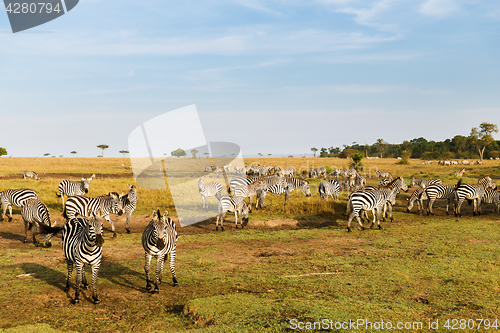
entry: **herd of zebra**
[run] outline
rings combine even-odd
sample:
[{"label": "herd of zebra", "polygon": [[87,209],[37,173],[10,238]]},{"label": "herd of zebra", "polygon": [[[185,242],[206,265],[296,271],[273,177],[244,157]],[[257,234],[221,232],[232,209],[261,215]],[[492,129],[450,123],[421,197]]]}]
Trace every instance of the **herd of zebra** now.
[{"label": "herd of zebra", "polygon": [[[21,207],[21,213],[25,228],[25,236],[24,240],[26,244],[28,230],[32,230],[33,242],[38,247],[36,233],[45,234],[45,246],[50,248],[52,236],[62,231],[62,245],[68,270],[65,291],[69,291],[73,265],[76,266],[75,303],[79,302],[81,284],[88,290],[88,284],[84,271],[84,265],[90,265],[92,272],[93,301],[97,304],[101,302],[97,294],[97,278],[102,256],[102,249],[104,242],[102,235],[102,218],[106,219],[111,225],[114,238],[116,234],[113,222],[109,217],[111,213],[121,215],[126,212],[126,231],[130,233],[129,224],[131,216],[137,205],[137,189],[135,185],[128,185],[129,190],[126,195],[113,192],[93,198],[85,196],[89,192],[90,182],[95,178],[95,174],[88,178],[83,178],[79,181],[64,180],[59,184],[57,196],[61,197],[63,208],[63,215],[66,219],[66,223],[62,226],[56,226],[56,222],[51,222],[49,210],[46,204],[40,200],[36,191],[28,188],[18,189],[8,189],[0,192],[0,202],[3,207],[2,222],[5,218],[7,209],[9,210],[9,223],[12,219],[12,206]],[[152,287],[149,273],[152,256],[157,259],[155,288],[152,293],[159,293],[159,286],[162,278],[164,261],[170,254],[170,268],[172,273],[174,286],[178,285],[175,272],[175,254],[177,238],[177,233],[175,224],[166,211],[162,215],[159,209],[150,214],[152,218],[142,234],[142,243],[145,253],[146,290],[150,291]],[[37,174],[33,172],[25,171],[23,177],[27,174]],[[63,196],[67,197],[66,203]]]}]

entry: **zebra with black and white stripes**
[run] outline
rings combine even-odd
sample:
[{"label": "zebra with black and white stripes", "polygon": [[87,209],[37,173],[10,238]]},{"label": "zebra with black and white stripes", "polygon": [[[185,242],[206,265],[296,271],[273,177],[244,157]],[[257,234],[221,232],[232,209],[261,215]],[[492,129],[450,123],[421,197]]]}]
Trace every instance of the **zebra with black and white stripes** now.
[{"label": "zebra with black and white stripes", "polygon": [[238,228],[238,214],[240,217],[240,225],[243,230],[243,219],[248,220],[248,216],[249,210],[247,205],[243,197],[238,197],[222,196],[219,201],[218,208],[218,213],[216,221],[216,230],[218,230],[219,220],[221,226],[221,230],[224,231],[223,221],[227,212],[234,212],[235,216],[235,227]]},{"label": "zebra with black and white stripes", "polygon": [[23,179],[27,179],[28,178],[38,180],[40,180],[37,173],[33,171],[30,171],[27,170],[23,171]]},{"label": "zebra with black and white stripes", "polygon": [[327,200],[330,196],[335,200],[339,200],[340,185],[339,184],[336,180],[332,179],[331,180],[327,180],[321,181],[320,185],[319,186],[319,193],[322,199]]},{"label": "zebra with black and white stripes", "polygon": [[389,172],[385,171],[378,170],[376,173],[377,178],[389,178],[391,181],[393,178],[393,177]]},{"label": "zebra with black and white stripes", "polygon": [[455,195],[455,216],[461,216],[461,207],[464,200],[472,200],[474,207],[473,213],[474,217],[476,214],[481,215],[481,201],[487,189],[496,189],[496,186],[491,177],[487,176],[483,176],[478,180],[478,184],[463,184],[460,179],[456,186]]},{"label": "zebra with black and white stripes", "polygon": [[[236,197],[249,198],[249,205],[248,203],[249,212],[251,212],[252,203],[252,199],[253,197],[258,195],[259,191],[265,190],[267,187],[264,180],[263,179],[259,179],[254,182],[248,185],[244,185],[236,186],[233,191],[233,196]],[[258,203],[256,200],[256,210],[257,208]]]},{"label": "zebra with black and white stripes", "polygon": [[75,264],[77,274],[75,288],[76,289],[74,302],[79,303],[80,286],[82,282],[85,289],[88,289],[88,284],[85,276],[84,265],[90,265],[92,272],[92,284],[93,290],[92,297],[95,304],[101,303],[97,294],[97,281],[102,255],[102,248],[104,241],[102,234],[102,221],[94,214],[92,218],[88,219],[80,217],[71,219],[64,225],[62,235],[62,244],[65,257],[67,263],[68,275],[64,291],[68,292],[70,288],[70,281],[73,269],[73,264]]},{"label": "zebra with black and white stripes", "polygon": [[295,169],[291,167],[287,168],[285,168],[280,171],[280,174],[285,177],[294,177],[296,173]]},{"label": "zebra with black and white stripes", "polygon": [[301,189],[306,196],[306,197],[310,197],[311,195],[309,183],[308,181],[301,178],[283,178],[282,180],[273,185],[268,186],[266,191],[262,190],[258,200],[261,209],[266,207],[265,203],[265,199],[267,192],[271,193],[275,195],[279,195],[285,193],[285,197],[284,204],[286,204],[291,193],[295,189]]},{"label": "zebra with black and white stripes", "polygon": [[0,204],[3,205],[3,211],[1,219],[2,222],[5,217],[7,209],[9,209],[9,217],[8,221],[10,222],[12,219],[12,206],[21,207],[24,201],[32,199],[38,199],[38,194],[32,189],[25,188],[23,189],[10,189],[0,192]]},{"label": "zebra with black and white stripes", "polygon": [[110,213],[118,212],[118,216],[122,214],[122,201],[120,196],[115,192],[111,192],[107,195],[102,195],[94,198],[82,196],[72,196],[68,198],[65,205],[63,215],[68,220],[75,218],[78,214],[84,216],[88,216],[92,213],[102,212],[102,217],[112,225],[113,237],[117,236],[113,222],[109,216]]},{"label": "zebra with black and white stripes", "polygon": [[65,204],[64,199],[64,194],[69,198],[70,196],[83,195],[87,194],[89,190],[90,183],[95,176],[95,173],[89,178],[83,178],[79,181],[63,180],[58,186],[59,192],[55,194],[62,199],[62,207],[64,208]]},{"label": "zebra with black and white stripes", "polygon": [[436,199],[447,199],[446,214],[449,215],[449,207],[453,201],[455,197],[455,192],[456,186],[452,185],[442,184],[435,184],[427,187],[424,191],[422,195],[418,199],[421,205],[423,204],[423,200],[428,199],[427,208],[427,215],[434,215],[432,208],[433,204]]},{"label": "zebra with black and white stripes", "polygon": [[388,202],[393,205],[395,204],[395,199],[397,192],[392,188],[387,185],[376,190],[368,191],[359,191],[352,194],[348,202],[348,214],[349,216],[347,230],[351,233],[351,222],[355,217],[363,230],[365,229],[360,218],[360,212],[371,210],[375,210],[376,214],[374,213],[373,221],[371,225],[371,229],[377,220],[378,229],[382,229],[380,222],[380,218],[382,207]]},{"label": "zebra with black and white stripes", "polygon": [[36,238],[37,233],[41,233],[45,234],[45,243],[46,247],[51,247],[51,239],[54,234],[62,230],[62,227],[55,227],[57,222],[50,222],[50,213],[47,206],[41,201],[37,199],[30,199],[23,202],[21,209],[21,213],[23,218],[25,229],[25,236],[24,243],[26,243],[28,230],[32,231],[33,242],[37,247],[39,244]]},{"label": "zebra with black and white stripes", "polygon": [[[131,216],[133,212],[136,208],[137,202],[137,190],[136,185],[127,185],[129,189],[129,190],[127,194],[120,197],[122,212],[125,212],[126,216],[126,229],[127,233],[130,233],[129,224]],[[119,212],[115,210],[114,214],[115,213],[119,214]]]},{"label": "zebra with black and white stripes", "polygon": [[428,199],[425,190],[422,188],[418,188],[413,192],[409,198],[407,198],[408,203],[407,206],[407,212],[411,211],[413,207],[415,202],[417,203],[417,213],[419,214],[423,213],[423,208],[422,201]]},{"label": "zebra with black and white stripes", "polygon": [[488,189],[486,189],[484,194],[482,198],[482,202],[488,204],[493,204],[495,208],[495,211],[497,214],[500,213],[500,192],[496,190]]},{"label": "zebra with black and white stripes", "polygon": [[442,184],[442,180],[440,179],[420,179],[412,178],[412,180],[410,184],[410,187],[412,187],[416,185],[420,186],[423,189],[431,185]]},{"label": "zebra with black and white stripes", "polygon": [[168,216],[168,211],[164,211],[163,217],[158,209],[152,213],[152,219],[142,234],[142,245],[145,251],[145,265],[144,267],[146,275],[146,288],[149,292],[151,289],[150,268],[152,256],[153,257],[157,258],[155,287],[152,293],[159,294],[159,286],[162,280],[164,262],[169,254],[170,256],[169,266],[172,273],[174,286],[178,286],[175,270],[176,242],[178,238],[175,224],[172,219]]},{"label": "zebra with black and white stripes", "polygon": [[204,183],[203,177],[199,177],[198,180],[198,186],[199,192],[202,198],[203,208],[204,209],[208,209],[208,198],[212,196],[215,196],[218,201],[220,200],[222,193],[221,195],[222,190],[222,186],[218,181],[214,181],[210,183]]},{"label": "zebra with black and white stripes", "polygon": [[[235,176],[230,180],[229,185],[229,193],[233,192],[236,187],[241,186],[247,186],[256,181],[260,179],[264,179],[265,178],[254,176],[248,176],[242,175],[244,176]],[[276,176],[271,176],[274,177]]]}]

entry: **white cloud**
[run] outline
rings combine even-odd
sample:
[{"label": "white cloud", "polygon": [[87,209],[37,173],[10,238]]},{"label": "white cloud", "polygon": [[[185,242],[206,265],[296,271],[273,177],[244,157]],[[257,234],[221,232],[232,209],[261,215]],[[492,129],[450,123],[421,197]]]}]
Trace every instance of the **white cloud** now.
[{"label": "white cloud", "polygon": [[419,11],[420,13],[426,16],[437,17],[444,17],[449,15],[454,12],[456,12],[459,8],[458,1],[454,0],[427,0],[420,6]]}]

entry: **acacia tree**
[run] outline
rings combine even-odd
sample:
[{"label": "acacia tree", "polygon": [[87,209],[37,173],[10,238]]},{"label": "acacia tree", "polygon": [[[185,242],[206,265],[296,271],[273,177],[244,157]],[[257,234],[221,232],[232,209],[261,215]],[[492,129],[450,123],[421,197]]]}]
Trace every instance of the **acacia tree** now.
[{"label": "acacia tree", "polygon": [[498,133],[498,125],[484,122],[480,124],[479,128],[476,127],[472,128],[470,136],[472,142],[476,147],[479,153],[480,159],[482,162],[484,153],[486,147],[491,144],[494,140],[492,133]]},{"label": "acacia tree", "polygon": [[316,153],[318,150],[318,149],[314,147],[310,149],[312,150],[310,151],[313,151],[314,155],[314,157],[316,157]]},{"label": "acacia tree", "polygon": [[121,153],[122,153],[125,158],[125,154],[128,154],[130,152],[126,150],[122,150],[118,152]]},{"label": "acacia tree", "polygon": [[195,149],[193,149],[192,148],[191,153],[194,159],[195,157],[196,159],[196,155],[199,151]]},{"label": "acacia tree", "polygon": [[7,153],[7,152],[5,148],[1,147],[0,148],[0,157],[8,154]]},{"label": "acacia tree", "polygon": [[171,152],[171,156],[175,156],[179,158],[179,157],[184,156],[186,156],[186,152],[183,149],[179,148]]},{"label": "acacia tree", "polygon": [[99,145],[96,147],[102,150],[101,156],[103,159],[104,155],[104,150],[110,147],[109,146],[109,145],[108,145],[103,144]]},{"label": "acacia tree", "polygon": [[50,156],[52,154],[48,153],[45,153],[44,156]]},{"label": "acacia tree", "polygon": [[74,157],[76,156],[77,152],[78,151],[71,151],[71,155],[72,153]]},{"label": "acacia tree", "polygon": [[380,154],[380,158],[384,157],[383,156],[384,149],[387,144],[387,142],[380,138],[379,140],[378,138],[376,144],[378,145]]}]

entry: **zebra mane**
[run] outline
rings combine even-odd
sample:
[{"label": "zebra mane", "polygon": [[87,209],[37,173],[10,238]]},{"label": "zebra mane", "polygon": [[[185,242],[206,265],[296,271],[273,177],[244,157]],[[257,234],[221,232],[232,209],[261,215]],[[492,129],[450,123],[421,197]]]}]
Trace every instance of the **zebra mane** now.
[{"label": "zebra mane", "polygon": [[456,186],[454,187],[457,188],[462,184],[462,178],[460,178],[459,181],[458,181]]}]

